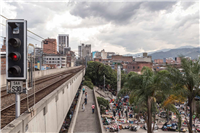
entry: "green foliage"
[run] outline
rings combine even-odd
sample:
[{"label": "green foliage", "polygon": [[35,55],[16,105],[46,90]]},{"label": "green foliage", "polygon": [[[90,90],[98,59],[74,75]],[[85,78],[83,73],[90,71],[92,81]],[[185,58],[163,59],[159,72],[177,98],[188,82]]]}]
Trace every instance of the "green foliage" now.
[{"label": "green foliage", "polygon": [[94,86],[92,82],[89,80],[90,81],[85,80],[83,83],[83,85],[87,86],[91,89],[93,89],[93,85]]},{"label": "green foliage", "polygon": [[[142,74],[140,75],[136,73],[133,72],[127,75],[127,82],[125,83],[125,87],[130,89],[132,91],[130,97],[130,103],[132,103],[132,105],[136,106],[140,109],[145,110],[147,110],[148,119],[147,121],[148,129],[152,129],[151,125],[152,121],[152,116],[155,117],[155,113],[158,111],[156,105],[156,98],[157,94],[165,92],[167,92],[169,91],[165,89],[169,87],[170,87],[170,83],[167,77],[165,76],[169,74],[167,71],[161,71],[156,73],[152,71],[152,69],[148,67],[143,67],[142,70]],[[151,130],[147,132],[152,132]]]},{"label": "green foliage", "polygon": [[109,106],[109,104],[108,100],[105,99],[101,97],[97,97],[97,99],[99,106],[101,105],[105,107]]},{"label": "green foliage", "polygon": [[[99,62],[90,61],[89,63],[88,61],[88,66],[86,70],[85,79],[88,80],[90,79],[93,84],[97,86],[105,84],[104,83],[104,74],[105,76],[105,83],[107,87],[108,83],[111,87],[111,88],[116,90],[117,88],[117,71],[113,70],[110,66],[105,65]],[[122,87],[124,83],[126,78],[126,73],[125,75],[123,71],[121,75],[122,83],[121,81]]]},{"label": "green foliage", "polygon": [[200,87],[200,59],[196,60],[198,61],[193,61],[183,57],[181,57],[181,68],[183,69],[181,73],[177,68],[171,67],[169,65],[168,70],[170,73],[170,78],[172,82],[173,86],[173,90],[174,90],[176,95],[178,93],[188,98],[188,102],[190,107],[190,115],[189,124],[188,128],[190,133],[192,133],[192,131],[190,127],[192,127],[192,118],[193,114],[192,109],[193,111],[192,101],[193,101],[195,96],[200,92],[199,85]]},{"label": "green foliage", "polygon": [[117,97],[123,97],[129,94],[130,90],[127,88],[122,88],[117,95]]}]

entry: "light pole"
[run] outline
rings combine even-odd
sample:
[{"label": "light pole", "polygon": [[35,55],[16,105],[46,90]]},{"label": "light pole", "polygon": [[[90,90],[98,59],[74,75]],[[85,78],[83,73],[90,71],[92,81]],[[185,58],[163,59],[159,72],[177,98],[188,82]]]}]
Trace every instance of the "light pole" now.
[{"label": "light pole", "polygon": [[105,90],[105,74],[104,76],[104,92]]}]

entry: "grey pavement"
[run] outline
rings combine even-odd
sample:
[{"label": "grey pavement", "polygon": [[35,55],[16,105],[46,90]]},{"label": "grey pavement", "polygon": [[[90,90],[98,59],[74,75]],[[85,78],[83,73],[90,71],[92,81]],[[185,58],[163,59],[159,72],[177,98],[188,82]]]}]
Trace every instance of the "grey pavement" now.
[{"label": "grey pavement", "polygon": [[92,108],[91,108],[93,103],[95,103],[94,98],[93,90],[89,89],[90,88],[85,88],[87,93],[87,105],[85,107],[85,111],[83,111],[82,107],[83,101],[84,103],[85,94],[82,95],[82,97],[79,109],[77,118],[74,131],[76,133],[100,133],[101,131],[99,123],[98,116],[96,108],[96,103],[95,106],[95,110],[93,115],[92,112]]}]

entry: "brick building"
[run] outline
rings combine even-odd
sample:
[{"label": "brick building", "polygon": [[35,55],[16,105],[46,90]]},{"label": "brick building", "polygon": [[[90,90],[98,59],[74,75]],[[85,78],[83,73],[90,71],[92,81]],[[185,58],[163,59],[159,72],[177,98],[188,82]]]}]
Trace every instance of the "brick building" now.
[{"label": "brick building", "polygon": [[56,39],[50,38],[43,40],[43,53],[46,54],[57,54],[57,44]]},{"label": "brick building", "polygon": [[104,64],[107,65],[111,66],[111,68],[117,70],[118,63],[122,64],[121,65],[122,70],[126,72],[127,73],[131,72],[132,71],[139,73],[141,73],[142,68],[145,66],[150,67],[148,68],[152,68],[153,64],[151,61],[151,57],[149,56],[147,56],[147,53],[144,53],[144,55],[146,54],[146,56],[138,58],[136,58],[140,61],[135,61],[132,56],[128,56],[116,55],[111,55],[113,56],[109,59],[95,58],[94,57],[94,61],[96,61]]},{"label": "brick building", "polygon": [[175,57],[175,60],[177,64],[181,64],[181,58],[179,57]]},{"label": "brick building", "polygon": [[132,63],[128,63],[126,66],[126,68],[125,68],[127,73],[132,72],[130,71],[136,72],[140,74],[143,67],[146,66],[150,68],[152,68],[153,63],[151,62],[130,62]]},{"label": "brick building", "polygon": [[76,60],[75,53],[73,51],[69,51],[66,53],[67,57],[67,67],[74,67],[76,63],[75,64]]},{"label": "brick building", "polygon": [[117,61],[121,61],[125,63],[126,62],[133,62],[133,57],[131,56],[127,56],[117,55],[113,55],[111,59],[114,61],[112,62]]},{"label": "brick building", "polygon": [[175,64],[176,63],[174,59],[171,57],[167,58],[166,59],[166,64]]},{"label": "brick building", "polygon": [[159,64],[163,64],[163,62],[164,64],[163,59],[154,59],[154,63]]},{"label": "brick building", "polygon": [[1,75],[6,74],[6,52],[1,52],[1,56],[0,54],[1,58]]},{"label": "brick building", "polygon": [[1,75],[6,74],[6,37],[4,37],[3,43],[2,47],[0,51],[1,51],[1,56],[0,54],[1,58]]}]

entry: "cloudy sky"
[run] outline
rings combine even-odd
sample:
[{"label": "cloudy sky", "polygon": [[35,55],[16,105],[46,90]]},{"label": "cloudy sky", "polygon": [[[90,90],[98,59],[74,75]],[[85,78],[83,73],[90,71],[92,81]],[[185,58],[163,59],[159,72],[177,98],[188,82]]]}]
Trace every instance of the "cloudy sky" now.
[{"label": "cloudy sky", "polygon": [[[29,2],[31,3],[23,2],[3,2],[1,14],[10,19],[24,19],[28,21],[28,29],[45,38],[49,37],[56,38],[58,34],[69,34],[69,39],[70,47],[77,52],[78,46],[81,43],[92,44],[92,51],[99,51],[105,48],[105,51],[116,52],[120,54],[126,54],[130,53],[133,54],[143,52],[150,52],[162,49],[171,48],[176,48],[184,46],[199,46],[199,3],[194,1],[193,2],[169,1],[161,2],[149,1],[151,2],[143,1],[137,2]],[[28,42],[40,46],[42,39],[29,33]],[[2,25],[1,30],[2,36],[5,36],[5,29]],[[5,24],[5,19],[1,18],[0,17],[1,23]],[[29,37],[35,38],[35,40]]]}]

